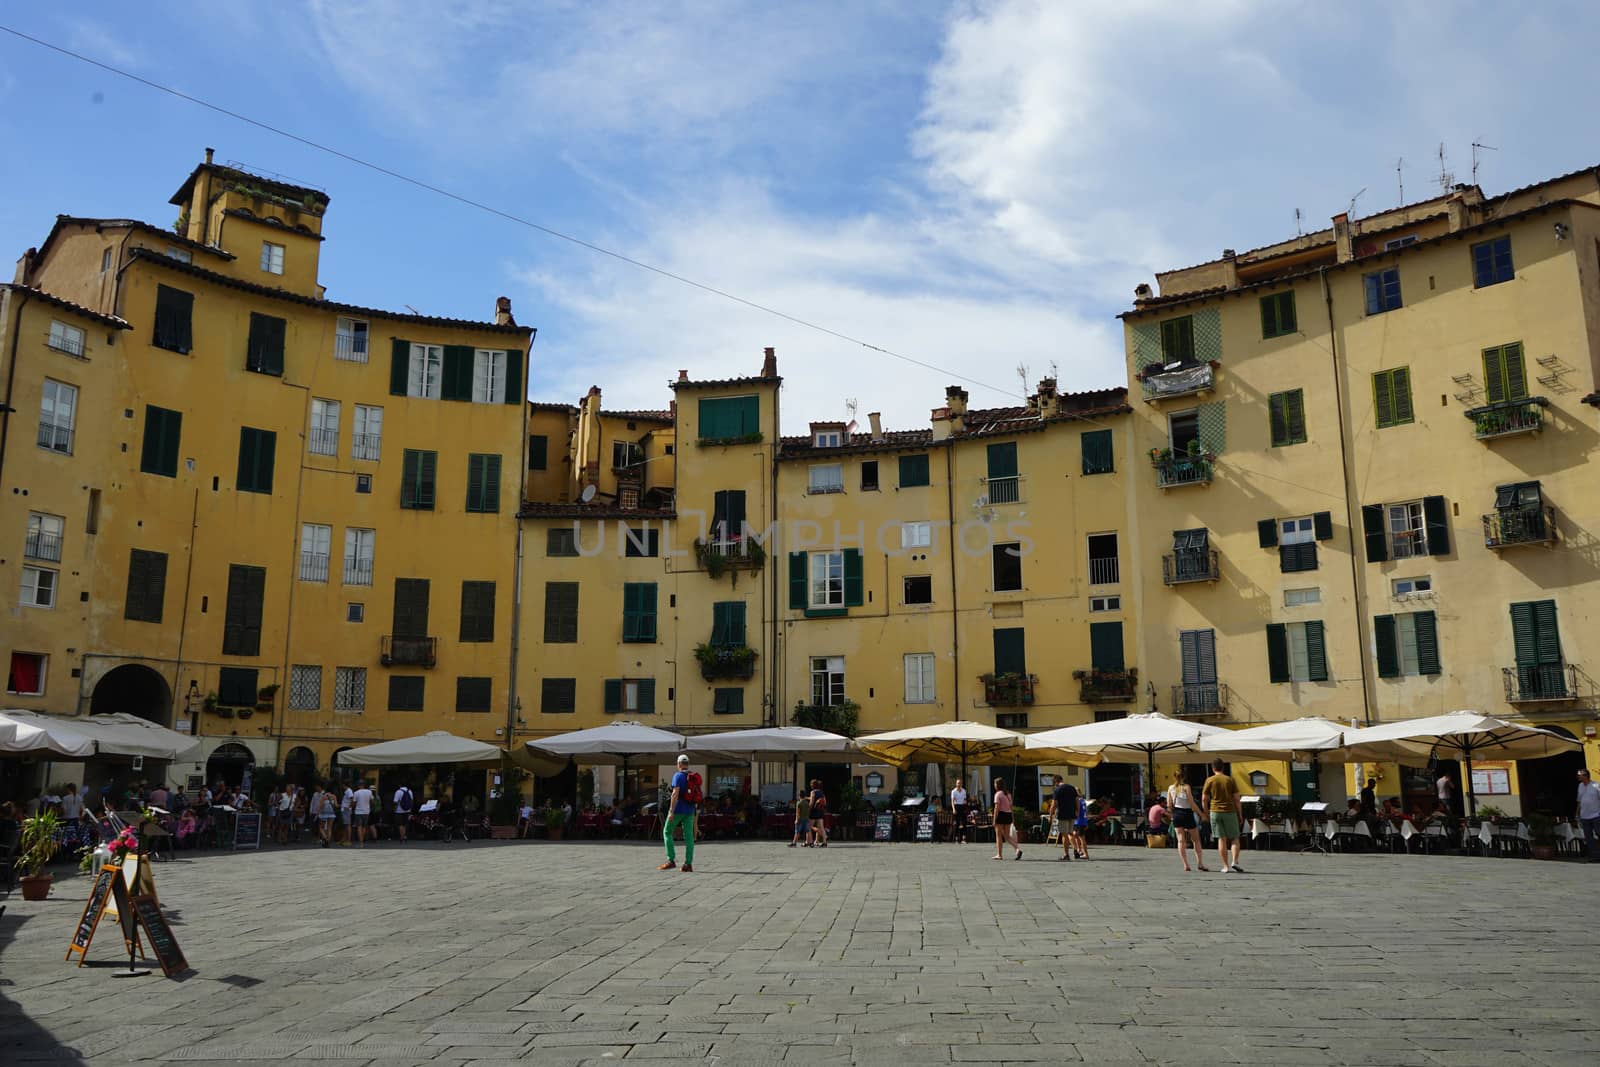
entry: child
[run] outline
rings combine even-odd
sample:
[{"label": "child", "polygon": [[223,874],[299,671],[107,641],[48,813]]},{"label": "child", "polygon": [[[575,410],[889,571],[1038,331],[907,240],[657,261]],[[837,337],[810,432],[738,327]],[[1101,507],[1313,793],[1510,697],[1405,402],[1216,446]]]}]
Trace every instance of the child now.
[{"label": "child", "polygon": [[795,803],[795,815],[794,836],[788,847],[797,847],[804,837],[804,847],[813,847],[811,834],[810,813],[810,798],[805,794],[800,794]]},{"label": "child", "polygon": [[528,801],[524,800],[519,810],[518,837],[523,838],[527,837],[532,827],[534,809]]}]

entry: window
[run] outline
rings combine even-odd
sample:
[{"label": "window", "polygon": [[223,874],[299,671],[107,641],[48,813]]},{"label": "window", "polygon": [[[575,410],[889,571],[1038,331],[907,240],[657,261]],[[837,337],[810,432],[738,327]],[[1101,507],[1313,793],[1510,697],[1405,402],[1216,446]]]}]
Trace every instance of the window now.
[{"label": "window", "polygon": [[405,396],[439,400],[441,393],[443,350],[441,346],[411,344]]},{"label": "window", "polygon": [[286,324],[285,319],[251,312],[247,347],[246,369],[253,372],[277,376],[284,374],[284,363]]},{"label": "window", "polygon": [[475,353],[473,374],[472,401],[480,403],[504,403],[506,383],[506,352],[502,350],[477,349]]},{"label": "window", "polygon": [[879,489],[878,463],[874,461],[864,461],[861,465],[861,489],[865,491],[874,491]]},{"label": "window", "polygon": [[355,490],[358,494],[370,494],[372,490],[372,474],[361,473],[356,475]]},{"label": "window", "polygon": [[986,453],[987,476],[986,481],[986,495],[990,504],[1016,503],[1020,498],[1017,457],[1017,447],[1015,442],[1003,442],[987,446]]},{"label": "window", "polygon": [[45,689],[48,655],[37,653],[15,651],[11,653],[6,693],[20,695],[44,695]]},{"label": "window", "polygon": [[1417,243],[1419,239],[1414,233],[1397,238],[1386,240],[1383,247],[1385,251],[1390,251]]},{"label": "window", "polygon": [[241,427],[236,486],[238,491],[268,494],[272,492],[275,455],[276,432],[250,427]]},{"label": "window", "polygon": [[53,349],[79,358],[84,355],[85,341],[85,330],[59,321],[52,320],[47,344]]},{"label": "window", "polygon": [[1527,382],[1522,343],[1518,342],[1484,349],[1482,354],[1487,400],[1491,404],[1524,399],[1528,396]]},{"label": "window", "polygon": [[193,294],[159,284],[157,291],[152,342],[153,346],[185,354],[190,353],[192,346],[192,324]]},{"label": "window", "polygon": [[1278,520],[1278,544],[1280,559],[1280,572],[1287,573],[1313,571],[1318,568],[1316,519],[1315,515]]},{"label": "window", "polygon": [[261,271],[272,274],[279,275],[284,274],[284,253],[285,249],[283,245],[264,241],[261,248],[260,267]]},{"label": "window", "polygon": [[1182,707],[1174,710],[1201,711],[1218,709],[1222,704],[1216,665],[1214,629],[1180,631],[1181,695]]},{"label": "window", "polygon": [[492,677],[464,676],[456,679],[456,712],[487,712],[491,710],[492,698]]},{"label": "window", "polygon": [[336,319],[335,356],[337,360],[361,363],[368,363],[368,322],[342,317]]},{"label": "window", "polygon": [[1268,648],[1269,677],[1272,682],[1328,681],[1328,673],[1325,651],[1323,623],[1319,620],[1284,624],[1270,624],[1266,627]]},{"label": "window", "polygon": [[747,641],[746,620],[746,604],[742,601],[713,602],[713,621],[710,645],[715,648],[735,648],[745,646]]},{"label": "window", "polygon": [[1398,268],[1389,268],[1364,275],[1366,310],[1367,315],[1376,315],[1402,307],[1400,281]]},{"label": "window", "polygon": [[64,454],[72,453],[78,390],[75,386],[46,378],[42,386],[41,411],[37,439],[38,447]]},{"label": "window", "polygon": [[822,610],[845,607],[844,583],[844,553],[839,551],[811,553],[809,558],[810,568],[810,592],[808,604],[809,608]]},{"label": "window", "polygon": [[862,557],[858,549],[826,552],[794,552],[789,555],[789,608],[813,614],[841,614],[843,609],[863,605],[864,589]]},{"label": "window", "polygon": [[259,656],[263,612],[264,590],[266,569],[258,566],[234,564],[229,567],[222,655]]},{"label": "window", "polygon": [[635,529],[625,524],[622,529],[622,536],[625,558],[654,558],[660,555],[660,530],[648,528]]},{"label": "window", "polygon": [[1089,598],[1089,611],[1093,613],[1112,612],[1120,611],[1120,594],[1111,596],[1095,596]]},{"label": "window", "polygon": [[930,485],[930,471],[929,456],[925,454],[902,455],[898,459],[898,484],[900,488],[926,486]]},{"label": "window", "polygon": [[926,548],[931,546],[931,523],[925,521],[901,523],[901,549],[920,548]]},{"label": "window", "polygon": [[741,490],[715,491],[712,520],[711,537],[714,542],[730,547],[741,543],[745,534],[746,504],[745,492]]},{"label": "window", "polygon": [[905,694],[904,699],[906,703],[935,703],[935,657],[932,652],[908,654],[903,657],[904,665]]},{"label": "window", "polygon": [[931,575],[914,575],[903,577],[903,602],[907,605],[924,605],[933,603],[932,592]]},{"label": "window", "polygon": [[1026,675],[1027,671],[1025,648],[1025,632],[1022,627],[995,629],[993,633],[994,673]]},{"label": "window", "polygon": [[639,466],[643,463],[644,457],[642,446],[638,442],[624,441],[613,441],[612,446],[612,459],[611,463],[613,470],[624,470]]},{"label": "window", "polygon": [[1405,503],[1388,505],[1388,512],[1390,536],[1390,559],[1404,559],[1427,554],[1426,533],[1422,501],[1414,501]]},{"label": "window", "polygon": [[103,250],[100,269],[101,273],[106,273],[111,269],[112,263],[112,249],[108,247]]},{"label": "window", "polygon": [[20,601],[23,606],[31,607],[51,608],[55,606],[58,571],[24,564],[22,568],[21,593]]},{"label": "window", "polygon": [[470,454],[468,466],[466,511],[477,513],[495,513],[499,512],[502,456],[495,454]]},{"label": "window", "polygon": [[303,523],[300,550],[299,580],[309,582],[324,582],[328,581],[332,526],[319,524]]},{"label": "window", "polygon": [[1084,431],[1080,437],[1082,456],[1081,470],[1084,476],[1114,472],[1113,438],[1111,430]]},{"label": "window", "polygon": [[390,675],[389,679],[388,698],[388,710],[393,711],[423,711],[425,704],[425,676]]},{"label": "window", "polygon": [[653,714],[655,710],[655,679],[607,679],[604,683],[604,711],[608,713],[620,713]]},{"label": "window", "polygon": [[346,619],[347,623],[363,623],[365,618],[365,607],[364,603],[356,602],[349,602],[347,605],[347,614]]},{"label": "window", "polygon": [[322,667],[315,665],[292,665],[290,675],[290,681],[287,706],[289,710],[315,711],[321,708],[321,699]]},{"label": "window", "polygon": [[1431,611],[1376,616],[1374,623],[1374,631],[1378,676],[1386,678],[1441,674],[1435,613]]},{"label": "window", "polygon": [[1293,290],[1269,295],[1261,298],[1260,305],[1263,340],[1295,333],[1297,328],[1295,299]]},{"label": "window", "polygon": [[755,396],[701,398],[698,407],[698,435],[700,440],[719,441],[731,441],[751,438],[759,434],[759,398]]},{"label": "window", "polygon": [[24,555],[29,558],[57,562],[61,561],[62,545],[64,533],[64,519],[59,516],[30,512],[28,516]]},{"label": "window", "polygon": [[402,509],[419,510],[433,510],[435,501],[437,458],[437,451],[404,449],[400,505]]},{"label": "window", "polygon": [[819,464],[809,466],[809,476],[808,493],[836,493],[844,490],[841,464]]},{"label": "window", "polygon": [[657,587],[655,583],[623,583],[623,633],[622,640],[626,643],[655,643],[657,636]]},{"label": "window", "polygon": [[576,709],[576,678],[543,678],[541,684],[541,697],[540,710],[542,714],[573,714]]},{"label": "window", "polygon": [[347,528],[346,533],[343,560],[343,584],[347,586],[371,586],[373,582],[373,570],[375,550],[375,530],[359,528]]},{"label": "window", "polygon": [[1191,445],[1199,448],[1199,413],[1197,409],[1168,415],[1170,449],[1175,456],[1180,456],[1191,452]]},{"label": "window", "polygon": [[542,471],[547,470],[548,438],[544,435],[530,435],[528,439],[528,469]]},{"label": "window", "polygon": [[1476,289],[1512,280],[1515,276],[1509,235],[1498,238],[1471,246],[1475,285]]},{"label": "window", "polygon": [[1427,576],[1393,579],[1391,584],[1393,598],[1400,599],[1414,594],[1430,592],[1432,588],[1431,577]]},{"label": "window", "polygon": [[1320,588],[1316,587],[1289,589],[1284,590],[1284,599],[1285,607],[1296,607],[1313,605],[1321,603]]},{"label": "window", "polygon": [[842,446],[843,440],[842,430],[818,430],[813,435],[813,447],[820,448],[837,448]]},{"label": "window", "polygon": [[554,558],[571,558],[579,555],[576,531],[569,527],[547,529],[547,541],[546,556]]},{"label": "window", "polygon": [[366,697],[367,668],[361,667],[342,667],[336,667],[334,683],[334,711],[339,712],[361,712],[365,711]]},{"label": "window", "polygon": [[496,585],[495,581],[469,580],[462,583],[460,612],[461,616],[459,640],[464,643],[490,643],[494,641],[495,627]]},{"label": "window", "polygon": [[1097,671],[1114,672],[1121,672],[1125,670],[1123,631],[1122,622],[1097,622],[1089,624],[1089,630],[1092,668]]},{"label": "window", "polygon": [[140,471],[168,477],[176,477],[183,413],[150,405],[146,405]]},{"label": "window", "polygon": [[992,545],[992,565],[993,591],[1019,591],[1023,588],[1022,581],[1022,556],[1019,542]]},{"label": "window", "polygon": [[1011,730],[1026,730],[1029,726],[1029,713],[1023,712],[996,712],[995,718],[996,728]]},{"label": "window", "polygon": [[381,407],[356,404],[354,411],[354,419],[351,454],[353,459],[375,461],[380,458],[381,446],[383,411]]},{"label": "window", "polygon": [[168,558],[166,553],[131,549],[124,613],[125,620],[158,623],[163,621],[165,586]]},{"label": "window", "polygon": [[811,702],[813,706],[837,706],[845,703],[845,670],[844,657],[811,657],[810,662],[811,684]]},{"label": "window", "polygon": [[545,595],[544,642],[549,643],[576,643],[578,638],[579,583],[573,582],[545,582]]},{"label": "window", "polygon": [[429,616],[431,596],[431,583],[429,579],[407,578],[395,578],[392,629],[393,636],[399,638],[426,638],[429,634]]},{"label": "window", "polygon": [[1118,584],[1119,580],[1118,539],[1116,533],[1090,534],[1087,539],[1089,578],[1090,585]]},{"label": "window", "polygon": [[744,713],[744,698],[745,694],[743,688],[727,687],[719,687],[713,690],[713,714],[724,715],[739,715]]},{"label": "window", "polygon": [[1442,496],[1430,496],[1416,502],[1388,505],[1363,505],[1362,510],[1367,562],[1379,562],[1392,558],[1410,558],[1423,555],[1446,555],[1450,550],[1449,517],[1448,505]]},{"label": "window", "polygon": [[164,253],[167,257],[183,263],[192,263],[192,253],[187,250],[172,245],[168,245]]},{"label": "window", "polygon": [[1271,394],[1269,398],[1269,422],[1271,445],[1277,447],[1303,443],[1307,440],[1305,424],[1303,390],[1294,390]]},{"label": "window", "polygon": [[1557,606],[1554,600],[1512,603],[1510,607],[1519,693],[1524,698],[1547,698],[1565,696],[1567,691],[1557,620]]},{"label": "window", "polygon": [[224,667],[219,670],[217,694],[219,705],[234,707],[253,707],[257,702],[259,697],[258,680],[260,671],[250,668]]},{"label": "window", "polygon": [[1192,316],[1185,316],[1164,321],[1160,324],[1162,354],[1164,362],[1193,362],[1195,352],[1193,322]]},{"label": "window", "polygon": [[340,405],[338,401],[313,398],[311,409],[311,423],[309,432],[308,451],[313,454],[334,456],[338,454],[339,421]]}]

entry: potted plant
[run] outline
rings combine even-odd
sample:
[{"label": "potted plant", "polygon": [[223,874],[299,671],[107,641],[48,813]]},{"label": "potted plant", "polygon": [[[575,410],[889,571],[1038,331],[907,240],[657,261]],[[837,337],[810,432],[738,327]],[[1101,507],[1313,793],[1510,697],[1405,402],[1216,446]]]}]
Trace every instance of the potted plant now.
[{"label": "potted plant", "polygon": [[218,694],[214,691],[208,693],[204,699],[203,706],[204,710],[208,712],[215,712],[218,707]]},{"label": "potted plant", "polygon": [[552,841],[560,841],[562,838],[566,820],[563,810],[553,806],[545,811],[544,822],[548,839]]},{"label": "potted plant", "polygon": [[1534,859],[1543,860],[1551,860],[1555,858],[1557,842],[1554,819],[1546,813],[1536,812],[1526,817],[1531,839],[1531,852]]},{"label": "potted plant", "polygon": [[18,847],[17,866],[22,873],[20,879],[25,901],[39,901],[47,898],[54,876],[42,870],[53,859],[61,845],[55,836],[60,826],[59,816],[53,811],[45,811],[23,821]]},{"label": "potted plant", "polygon": [[276,694],[280,687],[278,683],[272,683],[259,689],[258,694],[258,707],[265,709],[269,708],[273,705]]}]

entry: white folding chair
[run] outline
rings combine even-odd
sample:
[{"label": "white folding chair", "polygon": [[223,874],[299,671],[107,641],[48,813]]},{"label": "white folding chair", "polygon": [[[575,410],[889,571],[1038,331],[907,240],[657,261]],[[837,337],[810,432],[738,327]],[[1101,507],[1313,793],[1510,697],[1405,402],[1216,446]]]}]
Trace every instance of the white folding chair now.
[{"label": "white folding chair", "polygon": [[1410,849],[1410,844],[1412,837],[1417,836],[1418,832],[1411,819],[1407,818],[1403,820],[1402,825],[1399,831],[1401,837],[1406,851],[1409,855]]}]

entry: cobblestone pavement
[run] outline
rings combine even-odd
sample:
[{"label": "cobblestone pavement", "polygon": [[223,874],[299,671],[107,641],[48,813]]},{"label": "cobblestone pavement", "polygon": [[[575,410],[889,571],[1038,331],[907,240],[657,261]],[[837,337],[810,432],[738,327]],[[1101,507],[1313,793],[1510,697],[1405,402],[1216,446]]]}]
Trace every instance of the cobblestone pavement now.
[{"label": "cobblestone pavement", "polygon": [[1028,848],[1023,862],[994,862],[985,846],[842,844],[814,852],[766,842],[703,844],[694,874],[656,872],[659,850],[640,843],[488,843],[206,855],[157,866],[157,885],[193,971],[184,981],[115,979],[116,928],[102,928],[83,970],[61,960],[87,891],[86,879],[60,877],[49,902],[27,903],[14,894],[0,923],[0,1063],[327,1061],[348,1065],[564,1064],[629,1058],[734,1063],[1006,1062],[1332,1064],[1567,1064],[1600,1050],[1595,980],[1597,865],[1433,856],[1248,854],[1249,875],[1184,874],[1173,851],[1099,847],[1090,863],[1055,863],[1053,848]]}]

